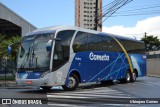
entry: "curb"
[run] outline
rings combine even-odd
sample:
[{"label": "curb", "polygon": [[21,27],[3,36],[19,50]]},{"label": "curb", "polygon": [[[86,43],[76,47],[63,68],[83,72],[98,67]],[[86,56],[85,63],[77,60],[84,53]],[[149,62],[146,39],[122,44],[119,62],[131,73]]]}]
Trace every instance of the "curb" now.
[{"label": "curb", "polygon": [[160,75],[148,74],[147,75],[147,76],[152,77],[160,78]]}]

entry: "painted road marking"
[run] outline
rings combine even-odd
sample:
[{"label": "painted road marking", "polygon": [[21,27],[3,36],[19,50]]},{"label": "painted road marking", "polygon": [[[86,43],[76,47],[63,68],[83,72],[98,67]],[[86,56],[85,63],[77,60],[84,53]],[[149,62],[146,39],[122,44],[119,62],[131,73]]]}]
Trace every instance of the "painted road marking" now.
[{"label": "painted road marking", "polygon": [[[108,88],[106,87],[105,89],[104,87],[102,88],[95,89],[89,90],[84,90],[68,92],[54,93],[47,93],[47,97],[49,102],[48,103],[49,105],[56,106],[54,105],[59,106],[65,106],[76,107],[74,106],[79,107],[79,106],[81,107],[83,106],[88,107],[88,106],[92,107],[96,105],[96,107],[101,106],[109,106],[109,104],[107,105],[106,101],[110,101],[110,100],[114,101],[115,99],[113,98],[119,98],[119,100],[117,101],[119,101],[123,98],[135,98],[132,95],[128,94],[126,94],[117,90]],[[117,105],[116,103],[115,106]]]}]

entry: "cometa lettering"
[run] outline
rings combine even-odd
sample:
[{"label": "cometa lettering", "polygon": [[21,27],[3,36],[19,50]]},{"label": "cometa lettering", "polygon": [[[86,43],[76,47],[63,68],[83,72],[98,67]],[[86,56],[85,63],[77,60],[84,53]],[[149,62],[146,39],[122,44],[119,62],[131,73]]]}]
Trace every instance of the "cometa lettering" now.
[{"label": "cometa lettering", "polygon": [[90,60],[94,60],[97,61],[97,60],[102,61],[109,61],[109,55],[103,54],[105,55],[95,55],[92,51],[89,55]]}]

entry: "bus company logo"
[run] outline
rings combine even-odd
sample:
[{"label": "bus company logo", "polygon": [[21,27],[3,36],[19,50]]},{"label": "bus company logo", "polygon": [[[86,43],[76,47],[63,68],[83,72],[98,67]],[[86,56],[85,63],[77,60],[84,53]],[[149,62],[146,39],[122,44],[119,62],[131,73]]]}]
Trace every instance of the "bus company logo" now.
[{"label": "bus company logo", "polygon": [[103,54],[105,55],[95,55],[92,51],[89,55],[89,59],[92,60],[98,61],[96,60],[103,61],[109,61],[109,55]]}]

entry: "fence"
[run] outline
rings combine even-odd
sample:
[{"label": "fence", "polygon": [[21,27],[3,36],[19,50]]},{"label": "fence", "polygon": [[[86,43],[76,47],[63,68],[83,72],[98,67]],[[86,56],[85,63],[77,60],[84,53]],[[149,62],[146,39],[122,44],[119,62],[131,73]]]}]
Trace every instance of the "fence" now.
[{"label": "fence", "polygon": [[8,86],[6,87],[11,86],[11,88],[14,84],[15,86],[15,74],[14,76],[15,72],[14,74],[15,69],[15,65],[14,62],[9,62],[8,65],[10,66],[5,67],[0,64],[0,87],[4,87]]}]

